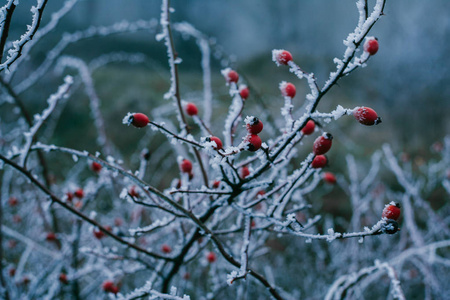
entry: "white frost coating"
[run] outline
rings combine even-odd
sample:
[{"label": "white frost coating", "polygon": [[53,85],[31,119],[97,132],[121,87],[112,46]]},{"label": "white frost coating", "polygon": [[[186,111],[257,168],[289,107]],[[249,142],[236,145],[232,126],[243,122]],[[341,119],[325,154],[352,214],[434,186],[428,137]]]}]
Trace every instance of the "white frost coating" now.
[{"label": "white frost coating", "polygon": [[282,53],[282,52],[286,50],[282,49],[275,49],[273,50],[272,51],[272,59],[275,63],[277,66],[281,66],[281,65],[278,60],[278,58]]},{"label": "white frost coating", "polygon": [[210,127],[211,123],[212,109],[212,95],[211,76],[210,55],[211,57],[210,43],[208,37],[199,31],[190,24],[186,22],[173,24],[173,29],[185,34],[193,36],[196,40],[202,56],[201,61],[201,65],[203,73],[203,100],[204,98],[203,107],[203,120],[206,126]]},{"label": "white frost coating", "polygon": [[241,119],[240,115],[244,105],[242,100],[239,96],[236,86],[233,82],[230,86],[230,93],[233,97],[232,103],[229,108],[229,112],[225,121],[223,134],[224,136],[224,143],[226,147],[232,146],[232,133],[234,125],[238,123]]},{"label": "white frost coating", "polygon": [[122,120],[122,123],[129,126],[130,124],[131,126],[133,116],[135,113],[128,112]]},{"label": "white frost coating", "polygon": [[51,95],[47,100],[47,102],[49,105],[42,113],[41,115],[35,115],[35,124],[31,127],[29,131],[24,133],[25,139],[25,144],[21,152],[20,159],[20,165],[25,167],[26,160],[34,137],[47,118],[49,117],[60,99],[66,96],[69,90],[73,83],[73,78],[70,76],[66,76],[64,79],[64,84],[60,85],[56,93]]},{"label": "white frost coating", "polygon": [[69,67],[75,68],[79,73],[82,80],[85,86],[85,91],[88,96],[90,101],[89,101],[91,113],[97,132],[97,142],[103,149],[106,154],[112,154],[112,149],[108,146],[103,116],[100,110],[100,100],[95,90],[94,85],[91,74],[86,63],[82,60],[78,58],[74,57],[66,56],[62,56],[58,61],[58,67],[64,68]]},{"label": "white frost coating", "polygon": [[10,65],[16,61],[22,54],[23,47],[31,40],[32,40],[38,28],[38,24],[42,16],[43,7],[45,3],[44,1],[38,1],[36,6],[32,6],[30,10],[33,14],[32,19],[32,24],[27,26],[27,31],[21,36],[19,40],[12,42],[14,48],[8,49],[8,56],[5,62],[0,65],[0,70],[8,69]]},{"label": "white frost coating", "polygon": [[125,188],[123,188],[119,196],[121,199],[126,199],[128,195],[128,190]]},{"label": "white frost coating", "polygon": [[58,24],[61,18],[65,16],[73,7],[79,0],[67,0],[59,10],[51,14],[51,18],[49,22],[43,27],[41,26],[34,36],[32,40],[28,41],[28,43],[23,47],[22,51],[22,55],[18,58],[14,64],[10,65],[10,73],[4,77],[5,82],[9,82],[12,76],[21,64],[23,62],[27,59],[30,51],[37,42],[43,37],[55,28]]},{"label": "white frost coating", "polygon": [[92,60],[89,64],[89,68],[91,72],[101,67],[111,63],[126,62],[132,64],[140,64],[145,62],[147,58],[145,54],[141,53],[129,53],[120,51],[118,52],[113,52],[102,55]]}]

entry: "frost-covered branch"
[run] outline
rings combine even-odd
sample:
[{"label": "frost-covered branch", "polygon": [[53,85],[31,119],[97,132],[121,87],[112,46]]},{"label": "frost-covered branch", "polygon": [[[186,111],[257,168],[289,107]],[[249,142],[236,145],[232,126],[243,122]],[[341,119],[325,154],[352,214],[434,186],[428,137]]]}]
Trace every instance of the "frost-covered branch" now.
[{"label": "frost-covered branch", "polygon": [[37,132],[43,124],[51,114],[60,99],[66,96],[70,88],[73,83],[73,78],[70,76],[66,76],[64,80],[65,83],[59,87],[57,92],[49,97],[47,101],[49,105],[48,108],[43,111],[41,115],[35,115],[34,120],[34,124],[28,132],[24,133],[25,140],[25,144],[21,153],[20,158],[20,165],[25,167],[26,162],[30,148]]},{"label": "frost-covered branch", "polygon": [[8,56],[5,62],[0,64],[0,70],[8,69],[10,65],[14,63],[22,54],[23,47],[28,43],[28,41],[32,40],[38,29],[42,18],[43,12],[48,1],[49,0],[38,0],[36,6],[32,6],[31,11],[33,15],[32,18],[32,24],[27,26],[27,31],[21,36],[19,40],[17,40],[12,43],[14,48],[9,50],[8,51]]}]

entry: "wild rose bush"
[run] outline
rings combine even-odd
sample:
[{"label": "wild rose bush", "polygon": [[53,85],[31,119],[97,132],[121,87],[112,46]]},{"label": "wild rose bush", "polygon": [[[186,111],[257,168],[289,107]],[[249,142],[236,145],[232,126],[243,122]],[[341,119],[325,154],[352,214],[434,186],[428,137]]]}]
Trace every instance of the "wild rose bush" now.
[{"label": "wild rose bush", "polygon": [[[1,46],[4,55],[0,65],[2,71],[1,148],[1,293],[4,299],[192,299],[311,299],[414,298],[433,299],[448,294],[449,207],[447,201],[433,208],[428,200],[436,195],[447,198],[450,193],[450,138],[433,147],[438,158],[425,162],[417,169],[387,144],[365,159],[357,159],[349,152],[345,158],[347,169],[327,169],[328,158],[324,154],[333,150],[333,139],[344,138],[344,133],[332,135],[333,123],[342,118],[354,118],[354,126],[366,126],[368,137],[381,121],[375,110],[360,102],[350,109],[338,105],[332,112],[319,112],[319,104],[341,78],[366,65],[382,44],[370,35],[370,30],[383,14],[386,1],[377,0],[372,8],[367,1],[357,1],[358,24],[344,41],[345,49],[342,58],[333,58],[336,68],[322,86],[313,74],[304,70],[288,50],[278,49],[272,51],[273,64],[307,83],[310,92],[300,96],[293,82],[272,83],[280,87],[280,112],[266,111],[259,115],[246,110],[254,92],[241,74],[226,64],[222,67],[223,85],[228,88],[230,105],[225,117],[219,115],[212,85],[211,53],[215,52],[219,59],[226,57],[211,39],[187,23],[170,23],[170,2],[163,0],[160,21],[120,22],[112,26],[96,27],[65,34],[40,63],[31,67],[26,60],[34,55],[33,50],[71,9],[77,1],[67,0],[46,25],[40,23],[47,1],[39,1],[31,9],[32,23],[18,41],[7,41],[9,27],[17,2],[10,0],[2,7]],[[166,103],[149,111],[124,111],[115,123],[122,123],[123,138],[133,131],[145,132],[133,147],[135,151],[128,159],[108,135],[109,127],[92,74],[97,69],[112,63],[143,63],[149,58],[137,53],[107,53],[89,62],[63,53],[67,46],[84,40],[140,30],[152,31],[167,48],[170,87],[164,96]],[[85,96],[88,100],[96,139],[88,142],[98,146],[97,153],[48,143],[58,125],[64,106]],[[195,39],[202,55],[203,91],[186,100],[182,94],[179,67],[184,63],[175,50],[182,37]],[[28,104],[43,77],[56,76],[60,86],[47,95],[47,107],[32,118]],[[329,199],[338,193],[346,194],[348,217],[338,217],[329,212]],[[303,106],[294,105],[293,97],[305,98]],[[264,131],[274,132],[267,140]]]}]

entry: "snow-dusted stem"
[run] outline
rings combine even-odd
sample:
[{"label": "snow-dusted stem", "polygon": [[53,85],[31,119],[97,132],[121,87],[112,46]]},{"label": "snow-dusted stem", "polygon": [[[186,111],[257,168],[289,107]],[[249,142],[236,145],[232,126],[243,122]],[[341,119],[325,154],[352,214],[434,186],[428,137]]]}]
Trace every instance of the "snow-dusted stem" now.
[{"label": "snow-dusted stem", "polygon": [[0,63],[2,62],[4,49],[9,32],[10,23],[11,23],[12,16],[16,7],[15,3],[17,2],[14,0],[9,0],[7,4],[4,6],[0,8],[0,13],[3,17],[3,19],[0,23]]},{"label": "snow-dusted stem", "polygon": [[10,66],[10,73],[5,75],[5,81],[10,82],[15,72],[21,64],[21,63],[25,61],[30,51],[37,42],[44,36],[55,28],[58,24],[61,18],[65,16],[73,7],[77,2],[79,0],[67,0],[58,12],[52,13],[50,22],[45,25],[45,26],[40,28],[36,33],[33,39],[28,42],[23,48],[21,57],[17,59],[16,63]]},{"label": "snow-dusted stem", "polygon": [[25,167],[26,162],[32,142],[37,132],[41,127],[48,117],[50,116],[58,101],[65,96],[66,96],[70,88],[73,83],[73,78],[70,76],[66,76],[64,80],[66,82],[59,87],[57,92],[49,97],[47,101],[49,105],[42,113],[42,115],[35,116],[35,123],[28,132],[24,133],[25,139],[26,141],[21,153],[20,160],[20,165]]},{"label": "snow-dusted stem", "polygon": [[10,65],[16,61],[22,54],[22,50],[26,43],[33,39],[34,36],[39,27],[42,18],[43,12],[48,1],[49,0],[41,0],[43,1],[38,1],[37,6],[33,6],[30,11],[33,13],[32,24],[28,28],[27,32],[21,36],[20,40],[13,42],[14,49],[11,49],[8,51],[9,55],[5,62],[0,65],[0,70],[8,69]]},{"label": "snow-dusted stem", "polygon": [[[170,258],[162,256],[158,254],[149,251],[127,241],[112,232],[93,219],[87,216],[74,207],[68,204],[54,194],[34,177],[32,174],[22,167],[1,154],[0,153],[0,158],[5,164],[9,165],[18,171],[26,177],[31,183],[48,196],[50,200],[58,204],[65,209],[71,213],[77,216],[87,222],[98,228],[107,235],[111,237],[120,243],[125,245],[151,257],[157,258],[159,259],[170,260]],[[82,157],[84,153],[80,153]]]},{"label": "snow-dusted stem", "polygon": [[[165,98],[172,98],[176,103],[178,110],[178,118],[182,129],[187,135],[190,131],[183,110],[181,102],[181,98],[179,88],[178,68],[177,66],[181,61],[181,59],[177,57],[173,40],[172,31],[170,25],[170,0],[162,0],[161,17],[160,21],[163,31],[157,38],[163,38],[167,49],[167,53],[169,60],[169,64],[171,75],[171,86],[169,92],[165,96]],[[199,164],[204,182],[205,185],[208,185],[208,177],[201,158],[200,154],[196,148],[193,148],[194,153]]]},{"label": "snow-dusted stem", "polygon": [[106,155],[113,155],[111,148],[108,144],[103,116],[100,110],[100,100],[95,90],[94,84],[89,70],[85,62],[78,58],[74,57],[64,56],[59,60],[58,65],[65,67],[71,67],[77,69],[84,84],[86,93],[89,97],[91,114],[98,134],[97,141],[100,147],[102,148]]}]

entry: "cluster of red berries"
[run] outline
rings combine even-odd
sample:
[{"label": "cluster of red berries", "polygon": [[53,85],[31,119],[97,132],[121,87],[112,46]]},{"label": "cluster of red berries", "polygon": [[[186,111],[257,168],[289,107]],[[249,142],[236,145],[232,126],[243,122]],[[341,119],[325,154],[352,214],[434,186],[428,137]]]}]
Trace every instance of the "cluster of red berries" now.
[{"label": "cluster of red berries", "polygon": [[102,289],[106,292],[116,294],[119,292],[119,288],[118,286],[114,284],[114,282],[110,280],[105,280],[102,285]]},{"label": "cluster of red berries", "polygon": [[[225,78],[227,83],[232,83],[237,84],[239,80],[239,75],[236,71],[231,69],[232,68],[227,68],[223,70],[222,69],[222,73]],[[243,84],[239,85],[239,94],[242,100],[246,100],[249,96],[249,90],[248,86],[247,86]]]},{"label": "cluster of red berries", "polygon": [[392,202],[384,207],[382,214],[382,218],[386,219],[386,223],[383,228],[383,232],[390,234],[394,234],[399,231],[399,226],[397,221],[400,217],[401,209],[400,203]]},{"label": "cluster of red berries", "polygon": [[262,130],[263,128],[263,124],[261,120],[260,120],[256,117],[247,117],[245,120],[248,133],[244,140],[248,143],[247,149],[252,152],[254,152],[260,149],[262,144],[262,140],[261,139],[258,135]]}]

